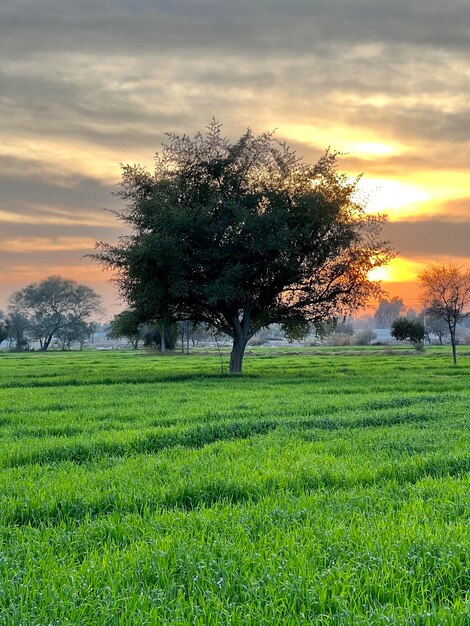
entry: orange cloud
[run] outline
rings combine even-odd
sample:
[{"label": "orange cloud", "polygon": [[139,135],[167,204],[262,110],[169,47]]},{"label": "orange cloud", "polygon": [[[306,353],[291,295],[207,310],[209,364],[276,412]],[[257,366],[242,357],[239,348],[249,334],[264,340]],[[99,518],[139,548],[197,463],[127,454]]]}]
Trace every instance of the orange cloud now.
[{"label": "orange cloud", "polygon": [[116,218],[99,211],[95,213],[74,213],[66,210],[62,211],[55,210],[47,206],[36,205],[30,206],[30,212],[17,213],[13,211],[0,209],[0,222],[19,224],[30,224],[71,225],[96,226],[106,226],[111,227],[116,225]]},{"label": "orange cloud", "polygon": [[417,282],[420,274],[429,266],[435,264],[445,264],[450,261],[454,262],[458,265],[462,264],[466,265],[466,259],[455,257],[451,258],[437,255],[431,258],[427,257],[412,258],[402,257],[396,257],[386,266],[374,269],[368,274],[371,280],[383,281],[384,283]]},{"label": "orange cloud", "polygon": [[23,285],[29,282],[33,282],[44,279],[47,275],[56,274],[71,279],[88,284],[93,283],[106,283],[113,276],[109,273],[104,271],[97,265],[85,260],[82,265],[58,265],[54,263],[52,259],[50,264],[37,264],[33,265],[27,264],[18,264],[10,266],[6,278],[10,284],[17,285]]},{"label": "orange cloud", "polygon": [[26,238],[22,238],[11,239],[0,241],[0,249],[3,251],[20,253],[41,252],[72,251],[89,251],[93,249],[95,245],[95,240],[90,238],[78,237],[69,237],[47,238],[36,237]]}]

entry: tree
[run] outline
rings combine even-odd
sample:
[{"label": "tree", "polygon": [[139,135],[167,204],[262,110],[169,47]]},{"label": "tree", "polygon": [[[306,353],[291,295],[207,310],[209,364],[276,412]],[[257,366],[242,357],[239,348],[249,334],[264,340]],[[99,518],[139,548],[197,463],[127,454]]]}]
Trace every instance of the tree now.
[{"label": "tree", "polygon": [[186,348],[186,353],[189,354],[189,348],[192,332],[191,324],[189,320],[178,322],[177,327],[180,334],[181,340],[181,351],[184,355]]},{"label": "tree", "polygon": [[422,315],[425,325],[427,338],[430,344],[432,341],[432,334],[437,338],[439,345],[443,345],[443,340],[445,336],[449,334],[449,329],[447,324],[445,320],[438,316],[434,314],[432,310],[425,309]]},{"label": "tree", "polygon": [[13,345],[15,351],[26,351],[30,346],[26,337],[29,327],[29,320],[21,313],[14,309],[10,309],[8,315],[8,329],[9,349],[11,350]]},{"label": "tree", "polygon": [[163,325],[159,323],[144,326],[143,331],[144,347],[157,349],[164,353],[166,349],[173,350],[175,349],[178,336],[178,329],[176,323]]},{"label": "tree", "polygon": [[82,319],[78,318],[76,319],[71,319],[69,323],[58,330],[55,336],[57,342],[63,350],[70,350],[74,344],[78,344],[81,351],[86,343],[96,331],[96,326],[93,322],[89,323]]},{"label": "tree", "polygon": [[470,271],[452,263],[431,265],[419,277],[423,300],[428,314],[444,321],[447,325],[450,335],[454,366],[457,362],[456,345],[456,326],[470,315]]},{"label": "tree", "polygon": [[31,284],[13,294],[10,298],[10,309],[15,311],[27,319],[29,323],[28,331],[32,338],[39,341],[42,350],[47,350],[53,338],[60,332],[80,322],[88,322],[92,314],[101,314],[101,297],[89,287],[58,276],[51,276],[41,282]]},{"label": "tree", "polygon": [[423,322],[417,319],[412,319],[404,317],[397,318],[399,319],[394,320],[391,326],[391,333],[392,337],[399,341],[408,341],[414,345],[417,350],[422,349],[425,333],[425,328]]},{"label": "tree", "polygon": [[379,300],[379,304],[374,314],[374,320],[378,328],[390,328],[392,322],[400,316],[404,310],[404,303],[402,299],[398,297],[394,297],[389,300],[385,298]]},{"label": "tree", "polygon": [[249,130],[234,144],[222,136],[220,126],[214,119],[205,134],[198,133],[193,139],[170,134],[168,143],[156,158],[155,173],[150,173],[140,166],[124,166],[120,195],[127,205],[117,216],[131,231],[115,245],[100,243],[93,257],[117,274],[116,280],[124,297],[143,317],[204,323],[233,338],[229,372],[240,373],[246,343],[261,328],[278,322],[291,337],[308,331],[309,326],[327,318],[343,317],[380,293],[379,284],[368,279],[369,270],[384,264],[393,256],[387,244],[380,239],[383,217],[366,215],[357,198],[357,181],[337,172],[337,155],[328,152],[314,165],[308,164],[270,134],[256,136]]},{"label": "tree", "polygon": [[111,339],[127,339],[134,350],[138,348],[139,341],[143,339],[143,327],[141,319],[135,310],[125,310],[118,314],[111,320],[109,329],[106,334],[107,337]]},{"label": "tree", "polygon": [[356,345],[371,345],[372,341],[377,338],[377,333],[370,327],[359,331],[356,335],[355,341]]},{"label": "tree", "polygon": [[7,339],[9,335],[9,322],[6,317],[3,311],[0,310],[0,345],[1,347],[1,343]]}]

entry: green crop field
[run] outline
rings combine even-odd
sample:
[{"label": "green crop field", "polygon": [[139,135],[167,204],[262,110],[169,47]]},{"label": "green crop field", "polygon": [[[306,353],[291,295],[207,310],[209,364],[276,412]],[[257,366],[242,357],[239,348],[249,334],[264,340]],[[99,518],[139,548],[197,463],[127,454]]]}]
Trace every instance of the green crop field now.
[{"label": "green crop field", "polygon": [[422,356],[409,350],[365,349],[310,349],[280,353],[260,349],[246,359],[244,377],[222,376],[216,355],[160,356],[127,352],[0,355],[0,622],[1,626],[213,624],[470,625],[470,353],[462,346],[459,365],[452,367],[449,349],[430,349]]}]

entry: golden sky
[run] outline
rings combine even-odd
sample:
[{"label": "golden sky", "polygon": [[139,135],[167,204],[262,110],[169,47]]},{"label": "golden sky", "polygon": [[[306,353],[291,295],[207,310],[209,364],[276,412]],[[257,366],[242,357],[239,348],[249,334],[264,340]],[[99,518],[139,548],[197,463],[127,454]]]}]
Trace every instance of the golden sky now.
[{"label": "golden sky", "polygon": [[193,134],[215,116],[223,123],[227,135],[235,139],[249,126],[257,132],[274,130],[308,160],[316,160],[327,146],[344,154],[340,167],[353,177],[362,172],[361,191],[370,211],[387,213],[389,221],[384,231],[400,255],[378,276],[392,295],[402,295],[409,306],[419,307],[415,278],[427,264],[451,258],[463,263],[470,260],[470,45],[467,28],[470,21],[470,3],[457,0],[445,3],[436,0],[256,0],[124,0],[45,0],[41,2],[5,0],[0,5],[0,164],[0,309],[13,290],[54,273],[88,283],[105,295],[110,314],[124,308],[100,268],[83,258],[97,240],[115,241],[121,228],[104,208],[118,208],[118,200],[110,194],[120,177],[120,163],[151,163],[168,131]]}]

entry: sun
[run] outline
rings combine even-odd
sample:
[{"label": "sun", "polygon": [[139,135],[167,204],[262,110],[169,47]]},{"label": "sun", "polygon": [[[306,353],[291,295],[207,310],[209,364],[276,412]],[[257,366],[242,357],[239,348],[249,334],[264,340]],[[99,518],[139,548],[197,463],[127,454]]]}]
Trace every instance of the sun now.
[{"label": "sun", "polygon": [[395,257],[386,266],[374,268],[368,272],[368,279],[374,281],[393,282],[417,282],[419,274],[421,273],[428,263],[428,259],[412,259],[400,257]]},{"label": "sun", "polygon": [[369,271],[368,275],[368,279],[372,281],[387,281],[387,280],[389,276],[389,272],[387,267],[376,267]]}]

